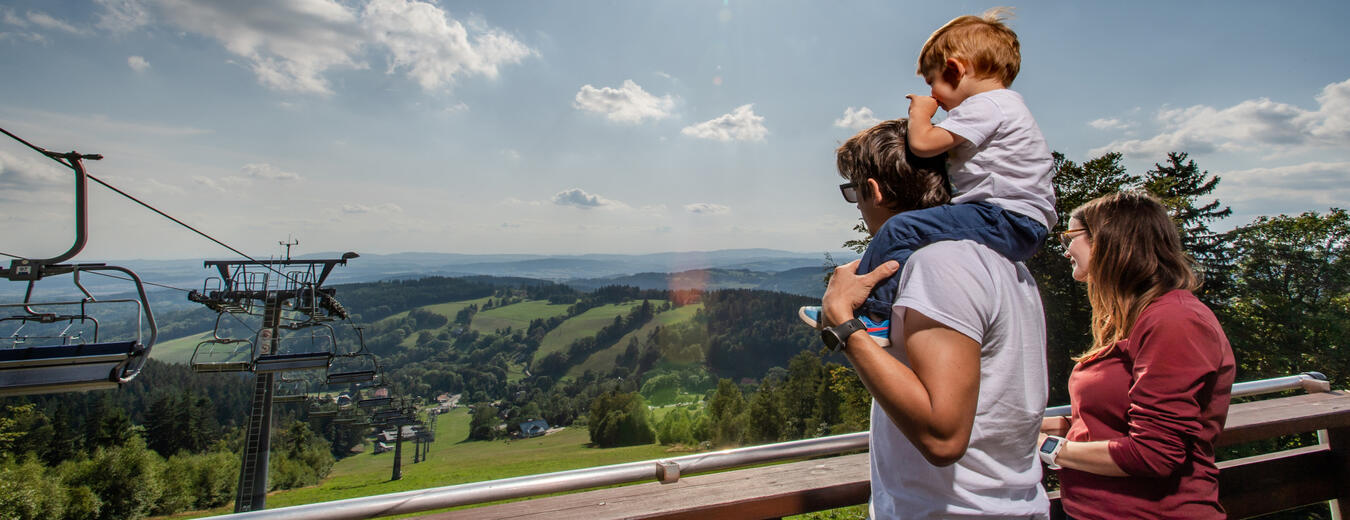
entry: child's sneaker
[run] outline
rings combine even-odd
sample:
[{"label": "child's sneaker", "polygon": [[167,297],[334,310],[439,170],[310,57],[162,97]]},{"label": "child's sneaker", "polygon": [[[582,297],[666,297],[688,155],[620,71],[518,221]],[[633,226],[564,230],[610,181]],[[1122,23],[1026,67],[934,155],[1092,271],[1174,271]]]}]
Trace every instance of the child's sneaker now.
[{"label": "child's sneaker", "polygon": [[[887,347],[890,345],[889,336],[890,323],[888,319],[880,321],[875,320],[866,315],[858,316],[867,328],[867,332],[878,345],[882,347]],[[813,328],[820,330],[822,329],[820,315],[822,310],[820,306],[804,306],[799,308],[798,315],[801,320]]]}]

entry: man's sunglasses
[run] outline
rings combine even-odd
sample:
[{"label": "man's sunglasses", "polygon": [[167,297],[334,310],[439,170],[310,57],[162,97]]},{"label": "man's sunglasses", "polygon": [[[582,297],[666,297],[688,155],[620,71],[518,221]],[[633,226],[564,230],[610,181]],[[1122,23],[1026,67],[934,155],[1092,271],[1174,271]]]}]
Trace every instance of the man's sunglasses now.
[{"label": "man's sunglasses", "polygon": [[1073,240],[1074,236],[1080,233],[1088,232],[1088,228],[1078,228],[1064,231],[1059,233],[1059,239],[1064,248],[1068,249]]},{"label": "man's sunglasses", "polygon": [[839,188],[843,197],[847,202],[856,204],[859,200],[858,182],[850,182],[839,185]]}]

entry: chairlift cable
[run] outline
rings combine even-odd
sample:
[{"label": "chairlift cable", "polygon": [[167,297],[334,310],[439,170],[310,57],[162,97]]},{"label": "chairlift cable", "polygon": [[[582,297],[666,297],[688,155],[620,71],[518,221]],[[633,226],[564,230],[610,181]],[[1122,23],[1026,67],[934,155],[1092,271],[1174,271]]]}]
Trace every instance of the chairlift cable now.
[{"label": "chairlift cable", "polygon": [[26,260],[27,258],[20,256],[7,253],[3,252],[0,252],[0,255],[22,260]]},{"label": "chairlift cable", "polygon": [[[86,173],[86,177],[124,197],[170,220],[227,249],[284,277],[285,273],[257,260],[233,247],[140,200],[90,174]],[[61,160],[59,155],[32,144],[0,127],[1,132],[38,152],[67,167],[72,165]]]},{"label": "chairlift cable", "polygon": [[[146,281],[142,280],[142,284],[149,285],[186,292],[191,292],[191,290],[153,282]],[[95,271],[80,271],[84,273],[91,274],[127,281],[134,281],[129,278],[127,278]]]}]

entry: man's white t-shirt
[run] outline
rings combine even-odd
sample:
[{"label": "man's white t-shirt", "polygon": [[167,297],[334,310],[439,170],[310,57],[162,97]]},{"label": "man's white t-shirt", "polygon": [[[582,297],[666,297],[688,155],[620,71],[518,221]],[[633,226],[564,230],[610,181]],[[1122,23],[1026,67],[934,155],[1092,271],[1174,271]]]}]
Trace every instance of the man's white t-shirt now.
[{"label": "man's white t-shirt", "polygon": [[964,138],[965,142],[950,151],[948,166],[949,176],[955,190],[954,203],[985,201],[1011,211],[1033,218],[1049,229],[1053,228],[1057,219],[1051,169],[1053,164],[1051,153],[1039,128],[1020,94],[1008,89],[998,89],[971,96],[948,112],[947,118],[936,125]]},{"label": "man's white t-shirt", "polygon": [[911,308],[981,343],[979,396],[969,446],[963,458],[948,467],[936,467],[928,463],[874,400],[871,413],[871,518],[1048,518],[1049,501],[1041,484],[1041,466],[1035,447],[1047,398],[1046,335],[1042,305],[1035,282],[1023,264],[1014,264],[989,248],[971,241],[936,242],[915,252],[903,268],[892,313],[890,354],[908,365],[903,333],[905,312]]}]

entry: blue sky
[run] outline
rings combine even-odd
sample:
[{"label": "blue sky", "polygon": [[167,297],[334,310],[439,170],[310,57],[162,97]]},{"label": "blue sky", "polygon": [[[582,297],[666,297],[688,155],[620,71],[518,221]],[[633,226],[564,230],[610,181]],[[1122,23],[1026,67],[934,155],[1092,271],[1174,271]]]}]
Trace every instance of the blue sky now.
[{"label": "blue sky", "polygon": [[[90,164],[90,172],[249,253],[270,256],[288,235],[301,239],[300,252],[628,253],[758,247],[805,251],[834,250],[849,237],[858,213],[838,196],[832,149],[867,123],[905,115],[907,92],[928,93],[914,69],[918,50],[931,31],[950,19],[1007,2],[781,1],[710,1],[424,2],[404,0],[36,0],[0,2],[0,126],[49,148],[105,154],[106,160]],[[1188,151],[1201,167],[1224,177],[1216,195],[1236,212],[1221,228],[1244,224],[1257,216],[1350,206],[1350,39],[1340,25],[1350,12],[1348,2],[1139,2],[1013,2],[1023,53],[1022,73],[1012,87],[1025,96],[1052,148],[1079,162],[1111,150],[1125,152],[1131,173],[1142,173],[1169,151]],[[34,257],[55,255],[70,244],[70,174],[11,142],[0,143],[0,251]],[[92,191],[91,237],[83,259],[229,256],[224,250],[96,186]]]}]

